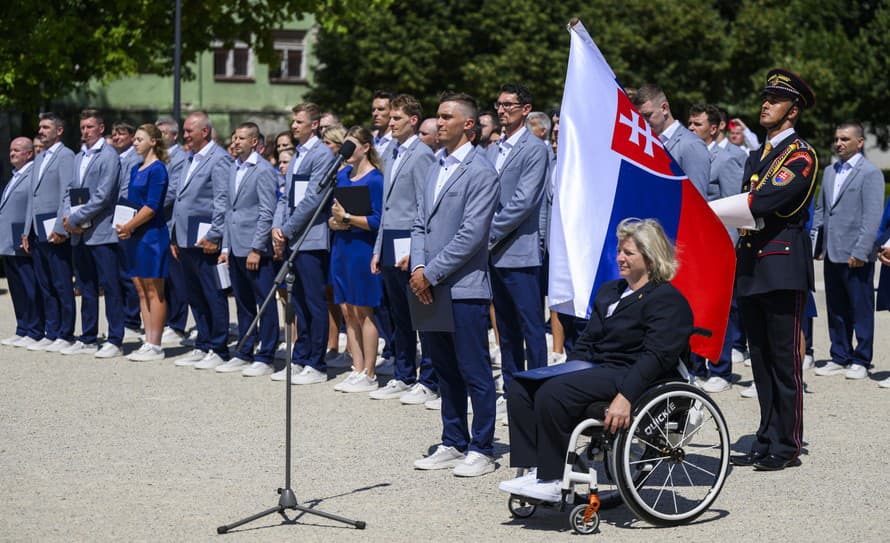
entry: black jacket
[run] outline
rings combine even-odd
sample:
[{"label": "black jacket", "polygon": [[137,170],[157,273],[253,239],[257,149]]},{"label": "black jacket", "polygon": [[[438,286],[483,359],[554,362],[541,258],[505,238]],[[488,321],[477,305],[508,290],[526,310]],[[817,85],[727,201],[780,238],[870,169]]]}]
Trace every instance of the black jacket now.
[{"label": "black jacket", "polygon": [[611,317],[606,318],[607,307],[618,299],[627,287],[627,280],[621,279],[603,284],[596,294],[593,312],[586,328],[576,343],[575,349],[567,358],[629,367],[629,371],[617,388],[632,403],[655,381],[676,368],[681,354],[688,344],[693,326],[693,315],[690,307],[684,296],[670,283],[657,284],[651,281],[620,301]]}]

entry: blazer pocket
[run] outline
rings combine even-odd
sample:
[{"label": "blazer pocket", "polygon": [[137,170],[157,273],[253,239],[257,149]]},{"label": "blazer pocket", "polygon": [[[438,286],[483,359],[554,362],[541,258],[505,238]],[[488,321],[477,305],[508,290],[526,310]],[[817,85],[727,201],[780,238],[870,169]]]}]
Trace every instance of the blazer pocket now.
[{"label": "blazer pocket", "polygon": [[758,250],[757,256],[760,258],[772,255],[791,255],[791,242],[783,240],[771,240]]}]

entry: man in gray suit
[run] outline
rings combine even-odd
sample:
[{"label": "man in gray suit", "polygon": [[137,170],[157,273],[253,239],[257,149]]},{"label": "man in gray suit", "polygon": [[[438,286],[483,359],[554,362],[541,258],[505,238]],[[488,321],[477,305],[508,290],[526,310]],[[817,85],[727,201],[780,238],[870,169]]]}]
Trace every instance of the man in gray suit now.
[{"label": "man in gray suit", "polygon": [[[130,179],[133,167],[142,163],[142,157],[137,153],[133,143],[136,129],[130,121],[117,120],[112,125],[112,145],[119,154],[121,165],[119,194],[121,198],[127,198]],[[127,273],[122,258],[120,271],[121,279],[121,286],[124,298],[125,326],[125,339],[136,339],[140,336],[141,316],[138,294],[132,280]]]},{"label": "man in gray suit", "polygon": [[[469,135],[474,130],[477,111],[476,101],[464,93],[442,96],[438,110],[438,137],[444,148],[437,153],[438,165],[431,167],[427,173],[423,195],[412,230],[410,288],[422,304],[450,304],[453,318],[453,332],[429,332],[424,334],[438,379],[441,396],[442,444],[430,455],[413,463],[416,469],[427,470],[452,468],[456,476],[478,476],[494,471],[493,440],[496,409],[496,391],[491,371],[487,345],[487,318],[491,295],[488,243],[490,229],[500,191],[496,170],[484,156],[484,152],[470,144]],[[467,424],[467,397],[469,393],[473,409],[472,435]]]},{"label": "man in gray suit", "polygon": [[[390,305],[394,327],[395,359],[394,377],[382,388],[370,393],[370,397],[376,399],[400,398],[404,404],[419,405],[438,397],[438,387],[428,352],[422,352],[419,381],[417,375],[417,336],[411,325],[407,295],[407,288],[410,277],[408,247],[410,243],[411,229],[416,218],[418,206],[423,197],[424,179],[435,159],[432,151],[415,134],[423,115],[420,103],[410,95],[398,95],[391,103],[389,128],[394,140],[384,156],[384,188],[383,211],[371,265],[372,273],[382,273],[383,282]],[[404,249],[405,253],[397,253],[397,249]]]},{"label": "man in gray suit", "polygon": [[[232,166],[228,184],[229,204],[226,212],[222,254],[217,261],[228,265],[238,313],[239,337],[244,337],[257,313],[259,307],[274,285],[275,273],[270,232],[277,199],[278,175],[274,167],[258,153],[259,127],[254,123],[248,122],[237,126],[232,139],[232,146],[238,156]],[[278,344],[278,313],[274,303],[270,303],[260,318],[259,326],[244,344],[243,348],[225,364],[217,367],[216,371],[222,373],[239,372],[248,377],[267,375],[273,373],[274,354]],[[254,355],[257,340],[259,347]]]},{"label": "man in gray suit", "polygon": [[[334,157],[330,149],[318,138],[317,133],[321,112],[318,106],[312,103],[300,103],[292,109],[292,131],[297,147],[286,172],[285,192],[278,202],[272,230],[273,245],[276,253],[285,257],[286,244],[290,241],[290,250],[296,250],[296,242],[305,229],[310,228],[293,263],[296,276],[293,295],[296,313],[297,336],[292,353],[293,372],[292,384],[309,384],[327,381],[326,355],[328,336],[328,307],[324,289],[328,282],[330,237],[325,213],[321,213],[310,226],[309,221],[321,202],[319,187]],[[286,368],[272,375],[273,380],[286,380]]]},{"label": "man in gray suit", "polygon": [[[831,361],[814,372],[818,375],[832,375],[844,373],[847,379],[862,379],[867,377],[873,354],[874,320],[875,303],[873,279],[876,254],[874,244],[881,221],[884,180],[881,171],[863,156],[864,134],[862,125],[854,120],[840,124],[836,129],[834,143],[839,160],[826,169],[823,175],[820,193],[816,201],[813,229],[818,234],[821,227],[821,250],[815,257],[824,259],[824,277],[829,330]],[[856,348],[852,346],[854,331],[857,342]]]},{"label": "man in gray suit", "polygon": [[[63,226],[71,237],[73,256],[81,287],[81,319],[82,335],[73,345],[60,351],[64,355],[93,354],[99,358],[109,358],[123,355],[121,348],[124,330],[123,296],[120,279],[120,261],[123,256],[112,220],[119,195],[120,161],[117,152],[103,139],[104,125],[100,112],[88,108],[80,113],[80,125],[83,147],[74,159],[74,170],[63,198]],[[97,345],[99,300],[99,288],[104,290],[105,313],[108,327],[108,341],[99,349]]]},{"label": "man in gray suit", "polygon": [[[695,104],[689,108],[688,122],[689,130],[702,139],[706,145],[711,159],[709,179],[706,196],[710,201],[738,194],[741,188],[744,166],[747,155],[742,151],[734,152],[719,146],[717,139],[720,129],[721,116],[718,107],[708,104]],[[697,355],[692,355],[691,360],[694,374],[701,379],[698,383],[701,388],[709,393],[723,392],[730,389],[732,370],[732,354],[733,342],[740,324],[740,317],[735,299],[733,299],[722,351],[718,361],[708,361]],[[736,229],[729,229],[729,234],[735,243],[738,238]]]},{"label": "man in gray suit", "polygon": [[4,269],[8,282],[9,293],[12,300],[16,323],[16,330],[14,335],[1,341],[6,346],[29,347],[43,339],[44,325],[40,294],[32,259],[23,248],[23,237],[33,174],[33,144],[31,139],[26,137],[17,137],[10,143],[10,162],[13,167],[12,177],[6,185],[0,196],[0,253],[3,257]]},{"label": "man in gray suit", "polygon": [[220,284],[216,268],[225,225],[225,215],[228,204],[228,184],[232,159],[224,149],[211,140],[212,123],[205,112],[194,112],[184,122],[184,138],[192,153],[189,163],[169,185],[167,198],[176,200],[173,206],[173,232],[171,236],[173,255],[180,259],[185,274],[187,298],[196,322],[197,334],[193,351],[174,362],[178,366],[193,366],[197,369],[212,369],[223,364],[228,357],[228,335],[229,309],[227,297]]},{"label": "man in gray suit", "polygon": [[75,315],[76,308],[72,282],[73,275],[71,246],[68,234],[63,227],[61,219],[63,215],[63,197],[74,174],[74,153],[61,142],[65,121],[54,112],[40,113],[38,135],[46,149],[35,158],[31,180],[31,191],[22,243],[32,254],[35,271],[43,303],[45,323],[44,338],[27,349],[57,352],[72,345],[74,341]]},{"label": "man in gray suit", "polygon": [[673,117],[666,95],[659,86],[651,84],[645,84],[634,92],[632,98],[633,103],[649,124],[656,135],[658,135],[664,146],[703,197],[707,198],[707,189],[710,176],[710,158],[707,148],[703,142]]},{"label": "man in gray suit", "polygon": [[[541,202],[549,181],[550,159],[548,145],[525,127],[527,117],[532,110],[532,94],[525,86],[513,84],[502,85],[495,105],[504,136],[486,150],[487,158],[497,167],[500,197],[490,230],[489,247],[491,255],[493,300],[497,323],[505,393],[515,372],[547,366],[547,348],[544,324],[544,310],[540,279],[542,258],[539,233]],[[498,398],[498,414],[506,415],[505,398]]]}]

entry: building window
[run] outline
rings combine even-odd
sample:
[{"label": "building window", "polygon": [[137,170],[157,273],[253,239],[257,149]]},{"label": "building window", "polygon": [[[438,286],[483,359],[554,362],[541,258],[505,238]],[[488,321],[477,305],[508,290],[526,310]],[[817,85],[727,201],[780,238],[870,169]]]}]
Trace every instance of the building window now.
[{"label": "building window", "polygon": [[278,63],[269,66],[269,80],[273,83],[302,83],[306,81],[305,39],[306,31],[288,30],[280,30],[273,33],[275,51],[278,57]]},{"label": "building window", "polygon": [[236,42],[233,48],[229,49],[223,48],[221,43],[214,44],[214,79],[218,81],[254,81],[254,62],[252,50],[245,44],[241,42]]}]

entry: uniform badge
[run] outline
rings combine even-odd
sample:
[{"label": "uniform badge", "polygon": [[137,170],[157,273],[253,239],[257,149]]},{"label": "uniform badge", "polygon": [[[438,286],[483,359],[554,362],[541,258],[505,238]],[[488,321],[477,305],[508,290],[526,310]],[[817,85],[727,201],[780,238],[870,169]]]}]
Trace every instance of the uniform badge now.
[{"label": "uniform badge", "polygon": [[772,185],[780,187],[785,186],[789,183],[794,179],[795,175],[791,170],[783,166],[775,175],[772,180]]}]

